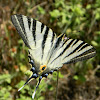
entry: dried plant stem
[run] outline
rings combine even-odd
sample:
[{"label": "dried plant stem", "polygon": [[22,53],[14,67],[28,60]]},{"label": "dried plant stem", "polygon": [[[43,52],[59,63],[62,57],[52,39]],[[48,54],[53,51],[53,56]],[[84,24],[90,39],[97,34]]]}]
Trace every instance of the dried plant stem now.
[{"label": "dried plant stem", "polygon": [[43,2],[37,5],[28,11],[30,13],[32,13],[33,10],[37,9],[38,6],[43,6],[47,4],[46,0],[45,2]]},{"label": "dried plant stem", "polygon": [[57,72],[57,79],[56,90],[56,95],[55,100],[57,100],[58,89],[58,85],[59,73],[59,69]]}]

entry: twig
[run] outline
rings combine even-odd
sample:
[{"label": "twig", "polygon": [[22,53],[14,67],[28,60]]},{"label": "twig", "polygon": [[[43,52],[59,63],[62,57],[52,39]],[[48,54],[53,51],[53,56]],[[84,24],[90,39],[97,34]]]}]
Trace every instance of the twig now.
[{"label": "twig", "polygon": [[32,8],[33,9],[28,10],[29,13],[32,13],[33,10],[37,9],[38,6],[43,6],[47,4],[46,0],[45,2],[43,2],[39,4]]},{"label": "twig", "polygon": [[[62,33],[65,33],[70,24],[71,23],[67,24],[66,25],[65,27],[62,31]],[[69,19],[70,23],[73,17],[73,14],[72,17]]]},{"label": "twig", "polygon": [[58,84],[59,74],[59,70],[57,70],[57,79],[56,90],[56,95],[55,100],[57,100],[58,88]]},{"label": "twig", "polygon": [[95,19],[96,21],[95,16],[93,13],[92,19],[88,32],[88,34],[90,34],[92,30],[93,25],[95,24]]}]

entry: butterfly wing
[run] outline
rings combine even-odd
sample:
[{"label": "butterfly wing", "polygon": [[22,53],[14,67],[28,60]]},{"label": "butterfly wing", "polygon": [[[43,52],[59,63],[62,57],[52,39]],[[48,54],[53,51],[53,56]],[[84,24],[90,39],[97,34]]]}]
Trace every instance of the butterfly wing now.
[{"label": "butterfly wing", "polygon": [[31,54],[32,59],[36,60],[34,61],[41,64],[43,63],[47,63],[44,61],[46,61],[48,53],[50,49],[53,45],[54,40],[55,42],[56,36],[56,35],[52,30],[42,23],[38,21],[36,21],[36,20],[23,15],[12,15],[11,19],[19,34],[22,38],[27,47],[29,47],[29,51]]},{"label": "butterfly wing", "polygon": [[[55,47],[57,46],[54,46],[54,50],[53,51],[55,50],[55,52],[53,53],[48,65],[50,66],[50,69],[54,70],[56,69],[60,69],[58,68],[62,67],[63,64],[75,63],[75,62],[84,60],[94,57],[96,53],[96,51],[93,46],[89,45],[83,41],[75,39],[69,39],[63,40],[65,39],[60,39],[60,41],[57,41],[56,40],[55,45],[59,44],[57,48]],[[61,36],[56,39],[58,40],[60,38],[62,38],[62,36]]]}]

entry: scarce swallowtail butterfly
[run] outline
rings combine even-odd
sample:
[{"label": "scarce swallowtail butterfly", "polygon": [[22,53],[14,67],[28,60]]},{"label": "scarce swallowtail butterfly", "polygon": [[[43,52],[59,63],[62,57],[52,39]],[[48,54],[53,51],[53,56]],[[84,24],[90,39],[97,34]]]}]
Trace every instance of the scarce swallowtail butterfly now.
[{"label": "scarce swallowtail butterfly", "polygon": [[32,75],[26,82],[19,90],[20,91],[30,80],[30,79],[39,77],[39,80],[35,90],[32,96],[32,98],[34,98],[36,91],[39,85],[42,78],[47,76],[57,70],[63,66],[63,64],[67,64],[74,63],[78,61],[80,61],[88,59],[94,56],[95,56],[96,52],[93,46],[89,45],[83,41],[76,39],[72,39],[66,38],[65,40],[64,36],[66,35],[62,34],[57,37],[56,36],[56,35],[52,30],[42,23],[32,18],[26,17],[28,16],[20,15],[12,15],[11,18],[12,22],[17,30],[19,34],[23,40],[25,44],[29,49],[29,62],[32,66],[31,70],[33,73]]}]

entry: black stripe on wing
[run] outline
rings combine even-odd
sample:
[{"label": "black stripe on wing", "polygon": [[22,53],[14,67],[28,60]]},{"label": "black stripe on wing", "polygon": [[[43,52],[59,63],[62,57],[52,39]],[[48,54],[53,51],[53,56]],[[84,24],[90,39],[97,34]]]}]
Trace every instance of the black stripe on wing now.
[{"label": "black stripe on wing", "polygon": [[[72,39],[69,44],[68,43],[62,53],[64,53],[73,43],[75,39]],[[70,39],[69,38],[69,40],[70,40]],[[66,42],[67,42],[67,41],[66,40]]]},{"label": "black stripe on wing", "polygon": [[67,38],[62,45],[62,48],[65,44],[69,39],[70,38],[68,38]]},{"label": "black stripe on wing", "polygon": [[[25,35],[26,35],[26,33],[23,20],[23,16],[22,15],[18,15],[16,16],[22,29]],[[27,37],[26,36],[26,38],[27,38]]]},{"label": "black stripe on wing", "polygon": [[81,47],[81,48],[78,52],[87,47],[88,46],[90,46],[86,43],[85,45]]},{"label": "black stripe on wing", "polygon": [[58,36],[55,44],[54,49],[56,49],[58,47],[64,36],[64,34],[60,34],[62,35]]},{"label": "black stripe on wing", "polygon": [[[69,47],[70,47],[71,43],[72,45],[75,39],[72,39],[69,43],[69,45],[68,43],[62,52],[61,52],[57,58],[63,54]],[[67,42],[66,40],[65,42]]]},{"label": "black stripe on wing", "polygon": [[88,50],[77,56],[73,58],[69,61],[62,64],[66,64],[75,63],[75,62],[84,60],[94,57],[96,55],[96,51],[95,48],[92,48]]},{"label": "black stripe on wing", "polygon": [[32,32],[34,39],[35,45],[36,47],[36,21],[37,20],[33,19],[33,23]]},{"label": "black stripe on wing", "polygon": [[77,38],[76,40],[73,44],[72,46],[74,46],[79,40]]},{"label": "black stripe on wing", "polygon": [[41,27],[41,34],[44,28],[44,24],[42,22]]},{"label": "black stripe on wing", "polygon": [[52,47],[55,35],[54,31],[53,33],[52,31],[52,36],[51,43],[51,47]]},{"label": "black stripe on wing", "polygon": [[15,14],[17,15],[12,15],[11,18],[11,20],[16,29],[23,40],[26,46],[30,48],[29,44],[28,43],[25,30],[24,26],[23,19],[22,15],[19,15]]},{"label": "black stripe on wing", "polygon": [[83,46],[85,42],[83,40],[82,43],[75,48],[71,53],[66,56],[67,57],[74,53]]},{"label": "black stripe on wing", "polygon": [[42,47],[42,57],[43,59],[44,49],[46,40],[48,35],[49,29],[47,26],[45,32],[43,36]]},{"label": "black stripe on wing", "polygon": [[27,17],[29,29],[30,29],[31,23],[31,18]]},{"label": "black stripe on wing", "polygon": [[71,42],[70,39],[67,39],[62,45],[61,47],[63,47],[64,44],[68,42],[66,41],[70,41],[69,44],[67,44],[63,51],[54,59],[51,63],[59,57],[63,55],[66,50],[71,46],[69,45],[72,45],[75,39],[71,39]]},{"label": "black stripe on wing", "polygon": [[[16,16],[22,29],[25,35],[26,36],[26,33],[23,20],[23,16],[22,15],[18,15]],[[28,37],[26,37],[26,38],[27,38]]]}]

